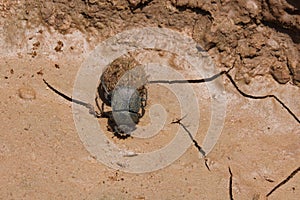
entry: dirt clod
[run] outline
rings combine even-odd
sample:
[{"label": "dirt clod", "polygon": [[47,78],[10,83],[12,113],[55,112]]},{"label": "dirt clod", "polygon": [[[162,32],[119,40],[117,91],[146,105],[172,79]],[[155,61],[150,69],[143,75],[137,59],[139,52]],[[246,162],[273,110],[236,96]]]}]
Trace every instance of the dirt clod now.
[{"label": "dirt clod", "polygon": [[298,65],[294,71],[293,74],[293,80],[294,84],[300,87],[300,65]]},{"label": "dirt clod", "polygon": [[36,99],[36,93],[34,89],[32,87],[28,86],[25,86],[21,88],[18,91],[18,95],[21,99],[26,100],[32,100]]},{"label": "dirt clod", "polygon": [[109,92],[113,91],[116,86],[119,85],[126,85],[130,84],[132,87],[136,86],[137,88],[141,88],[147,82],[147,78],[145,72],[144,72],[142,67],[139,67],[139,63],[131,56],[127,55],[125,55],[118,58],[111,63],[104,72],[102,78],[102,79],[106,86],[108,91]]},{"label": "dirt clod", "polygon": [[290,73],[287,66],[286,66],[281,63],[275,63],[277,64],[273,64],[273,66],[271,66],[270,72],[273,77],[277,82],[281,84],[285,84],[290,81]]},{"label": "dirt clod", "polygon": [[62,41],[58,41],[57,44],[57,46],[53,49],[57,52],[61,52],[64,45]]},{"label": "dirt clod", "polygon": [[34,43],[33,44],[33,48],[32,49],[34,50],[38,49],[39,45],[40,47],[40,42],[38,41]]}]

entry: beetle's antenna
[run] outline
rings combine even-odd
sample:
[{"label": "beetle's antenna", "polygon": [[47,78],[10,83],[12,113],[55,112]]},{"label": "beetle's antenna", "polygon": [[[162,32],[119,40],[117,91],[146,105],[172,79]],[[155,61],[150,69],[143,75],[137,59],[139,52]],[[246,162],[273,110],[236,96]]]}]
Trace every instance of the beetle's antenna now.
[{"label": "beetle's antenna", "polygon": [[103,117],[103,115],[98,113],[94,110],[94,108],[91,104],[75,99],[74,99],[71,97],[70,97],[59,91],[52,86],[44,79],[43,78],[44,83],[54,92],[68,101],[75,103],[79,105],[81,105],[89,109],[89,113],[93,115],[98,118]]}]

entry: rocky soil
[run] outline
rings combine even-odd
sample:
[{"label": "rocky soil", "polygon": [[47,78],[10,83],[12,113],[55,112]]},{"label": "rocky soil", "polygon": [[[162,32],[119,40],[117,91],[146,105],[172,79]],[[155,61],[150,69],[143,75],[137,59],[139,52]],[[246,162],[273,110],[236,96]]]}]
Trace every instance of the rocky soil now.
[{"label": "rocky soil", "polygon": [[[196,147],[191,146],[182,157],[167,167],[157,171],[140,174],[133,174],[109,168],[96,160],[85,148],[79,137],[73,120],[71,104],[48,89],[41,79],[45,79],[67,94],[71,94],[77,73],[86,57],[101,42],[125,30],[146,27],[162,27],[171,29],[192,37],[212,57],[218,71],[232,68],[231,74],[238,85],[244,91],[253,95],[274,94],[286,104],[296,116],[300,117],[300,3],[296,0],[245,0],[239,1],[217,0],[81,0],[52,0],[36,1],[26,0],[13,1],[5,0],[0,2],[0,57],[0,116],[2,120],[0,139],[0,199],[230,199],[230,188],[235,199],[266,199],[266,194],[294,170],[299,167],[300,155],[300,132],[299,123],[277,102],[270,99],[258,100],[248,99],[239,94],[226,77],[222,77],[228,97],[226,118],[222,134],[213,150],[207,157],[208,170]],[[270,195],[267,199],[297,199],[300,195],[300,175],[296,174],[292,179]],[[160,94],[167,94],[164,89],[152,87],[149,91],[149,105],[162,102],[169,114],[167,119],[171,122],[178,113],[171,98],[162,98]],[[137,147],[146,150],[159,148],[171,140],[173,130],[180,127],[175,125],[162,131],[164,136],[143,143],[138,143]],[[200,123],[204,125],[195,138],[201,145],[211,117],[205,115]],[[116,144],[130,148],[130,144],[135,145],[134,139],[122,140],[110,138]],[[200,110],[206,114],[209,103],[200,101]],[[231,188],[229,182],[229,165],[233,175],[233,184]],[[100,124],[105,125],[105,119],[100,119]]]}]

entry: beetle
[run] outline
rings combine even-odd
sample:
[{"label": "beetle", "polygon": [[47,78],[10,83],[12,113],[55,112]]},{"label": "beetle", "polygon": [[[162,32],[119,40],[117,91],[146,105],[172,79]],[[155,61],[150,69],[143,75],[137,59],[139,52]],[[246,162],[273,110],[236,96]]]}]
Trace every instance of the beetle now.
[{"label": "beetle", "polygon": [[[57,94],[68,100],[86,107],[90,110],[88,111],[97,118],[108,118],[108,130],[114,133],[115,136],[121,139],[125,139],[131,135],[132,131],[134,131],[140,119],[144,116],[147,103],[147,87],[146,89],[147,77],[143,69],[133,57],[125,55],[120,57],[115,60],[105,69],[100,78],[100,82],[97,88],[97,94],[95,100],[96,105],[99,111],[95,110],[93,105],[72,98],[59,91],[53,87],[45,80],[43,80],[48,87]],[[110,107],[110,111],[105,111],[104,106]],[[100,106],[98,101],[100,98],[103,104]]]},{"label": "beetle", "polygon": [[120,57],[115,60],[105,69],[100,78],[100,83],[97,90],[98,96],[102,101],[102,107],[99,106],[97,99],[96,100],[96,104],[99,110],[103,113],[108,113],[104,111],[104,105],[111,107],[111,112],[109,112],[108,120],[108,127],[110,131],[114,132],[116,136],[126,137],[130,136],[131,132],[135,130],[140,118],[144,117],[147,100],[147,87],[146,89],[147,78],[146,74],[142,66],[130,55],[126,55]]},{"label": "beetle", "polygon": [[[126,138],[126,137],[130,136],[131,132],[135,130],[140,118],[144,117],[147,98],[147,90],[145,86],[143,86],[139,90],[134,87],[130,85],[126,85],[116,86],[113,90],[109,91],[106,86],[102,78],[98,88],[98,95],[102,101],[101,109],[96,98],[96,104],[98,108],[101,112],[100,117],[108,117],[108,128],[118,136]],[[104,112],[104,105],[111,107],[111,112]]]}]

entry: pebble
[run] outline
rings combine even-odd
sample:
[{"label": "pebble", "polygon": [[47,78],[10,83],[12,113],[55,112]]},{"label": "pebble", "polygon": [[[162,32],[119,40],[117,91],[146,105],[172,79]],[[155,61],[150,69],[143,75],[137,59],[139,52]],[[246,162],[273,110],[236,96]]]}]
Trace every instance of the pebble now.
[{"label": "pebble", "polygon": [[18,96],[22,99],[27,100],[31,100],[36,99],[36,93],[34,89],[28,86],[24,87],[23,87],[18,90]]}]

